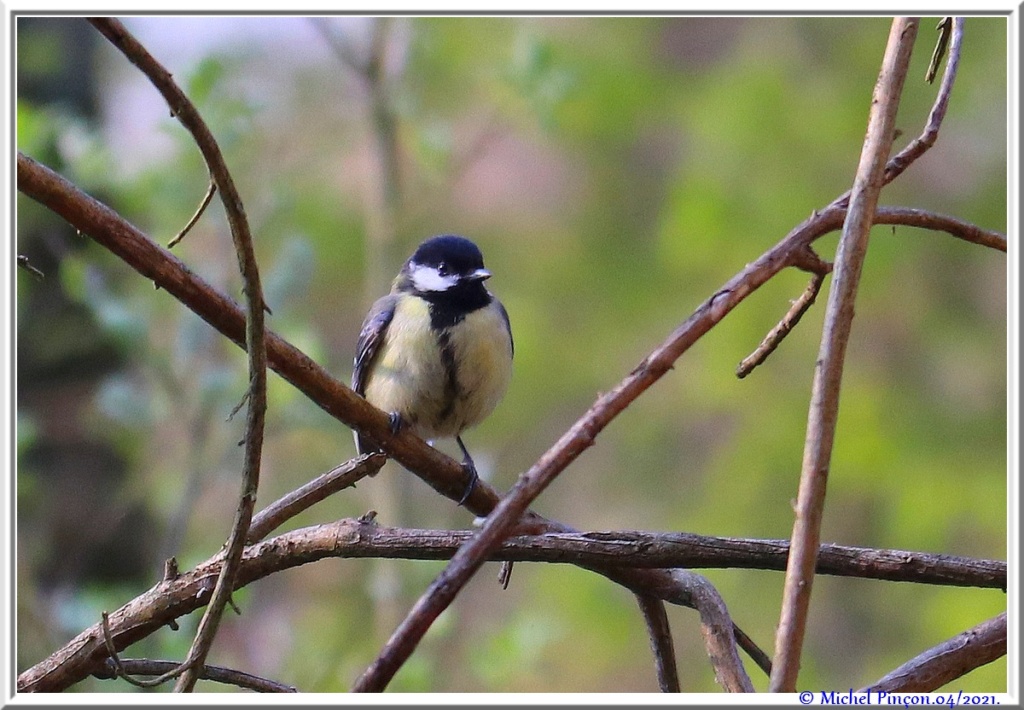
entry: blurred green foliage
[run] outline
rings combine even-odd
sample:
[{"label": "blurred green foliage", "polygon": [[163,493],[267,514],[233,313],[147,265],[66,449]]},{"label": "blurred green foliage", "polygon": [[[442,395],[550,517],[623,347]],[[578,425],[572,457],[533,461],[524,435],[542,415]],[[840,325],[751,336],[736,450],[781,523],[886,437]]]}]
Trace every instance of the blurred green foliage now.
[{"label": "blurred green foliage", "polygon": [[[377,143],[365,85],[305,18],[234,18],[255,40],[209,18],[136,17],[127,23],[184,84],[220,142],[250,217],[270,308],[269,327],[347,380],[358,328],[370,296],[388,287],[364,282],[367,248],[384,248],[392,271],[424,236],[451,230],[478,241],[512,320],[517,345],[514,381],[502,406],[466,441],[493,484],[506,489],[588,408],[724,282],[852,183],[889,21],[884,18],[393,18],[387,27],[386,96],[398,126],[402,198],[387,245],[368,246],[369,225],[382,218]],[[1006,559],[1006,255],[919,230],[879,228],[873,231],[849,350],[823,537],[838,543]],[[680,530],[713,535],[789,538],[825,294],[765,365],[740,382],[733,372],[806,285],[807,275],[793,271],[775,277],[686,353],[674,370],[619,417],[537,502],[536,510],[580,529]],[[228,532],[237,493],[242,417],[225,420],[246,387],[243,354],[161,291],[91,244],[62,258],[56,277],[39,283],[19,272],[19,321],[27,290],[63,287],[130,362],[98,385],[82,415],[94,437],[113,443],[131,465],[119,497],[142,504],[160,525],[146,536],[150,568],[172,554],[186,567],[216,553]],[[391,686],[399,691],[655,691],[657,686],[642,619],[629,593],[586,571],[560,566],[518,564],[510,590],[500,591],[488,566],[455,602]],[[210,661],[318,691],[346,691],[441,565],[433,562],[325,561],[259,582],[239,597],[244,615],[227,618]],[[102,43],[96,53],[102,122],[86,123],[53,104],[17,103],[18,147],[98,194],[157,241],[167,243],[194,211],[209,180],[197,149],[135,69]],[[843,689],[865,685],[916,654],[1006,608],[1003,593],[821,577],[816,581],[800,686]],[[936,210],[1006,231],[1006,20],[970,18],[958,83],[937,146],[882,194],[882,202]],[[266,503],[353,455],[350,433],[272,375],[260,501]],[[19,548],[23,628],[46,627],[48,642],[21,646],[21,669],[145,588],[99,583],[55,593],[32,574],[40,539]],[[468,515],[392,464],[382,474],[298,517],[295,526],[381,509],[384,525],[468,527]],[[784,578],[776,572],[709,571],[739,625],[770,653]],[[198,274],[238,299],[241,287],[223,213],[216,200],[175,252]],[[901,148],[923,128],[936,88],[922,82],[934,39],[934,18],[924,20],[899,117]],[[717,691],[692,610],[671,609],[680,673],[686,691]],[[183,657],[194,620],[131,648],[132,656]],[[1004,658],[955,683],[966,691],[1006,691]],[[358,56],[368,47],[366,20],[335,17],[333,28]],[[23,465],[18,478],[22,519],[42,483]],[[21,42],[18,71],[44,71],[48,53]],[[19,412],[19,451],[46,431]],[[205,37],[204,52],[175,52],[193,33]],[[123,683],[89,681],[82,690],[129,690]],[[140,123],[153,129],[129,146],[129,129]],[[816,245],[825,259],[835,252],[834,234]],[[21,229],[33,209],[20,197]],[[757,689],[767,681],[748,663]]]}]

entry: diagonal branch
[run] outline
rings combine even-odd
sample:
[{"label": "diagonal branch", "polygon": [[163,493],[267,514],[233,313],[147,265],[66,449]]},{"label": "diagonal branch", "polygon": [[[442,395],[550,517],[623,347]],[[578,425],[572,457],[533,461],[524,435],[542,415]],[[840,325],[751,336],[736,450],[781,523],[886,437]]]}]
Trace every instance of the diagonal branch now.
[{"label": "diagonal branch", "polygon": [[258,487],[266,405],[266,378],[267,360],[264,323],[264,300],[251,235],[242,202],[215,138],[192,103],[174,81],[171,75],[127,30],[118,20],[110,18],[90,18],[89,22],[146,75],[168,103],[172,112],[192,135],[209,168],[212,181],[208,196],[216,188],[221,195],[237,256],[247,302],[245,337],[249,374],[248,402],[240,499],[226,546],[225,560],[212,600],[202,618],[175,690],[191,692],[198,677],[198,666],[204,665],[233,586],[232,579],[237,570],[253,513]]},{"label": "diagonal branch", "polygon": [[893,21],[879,78],[873,95],[867,133],[834,265],[833,276],[813,385],[790,556],[786,576],[780,620],[776,640],[770,689],[775,692],[795,692],[818,548],[828,472],[837,421],[840,390],[846,351],[852,325],[855,298],[886,165],[895,130],[895,119],[919,22],[910,18],[897,18]]},{"label": "diagonal branch", "polygon": [[979,667],[1007,655],[1007,614],[1004,612],[924,652],[891,672],[878,681],[859,692],[888,692],[892,693],[931,692]]},{"label": "diagonal branch", "polygon": [[806,288],[799,298],[792,303],[791,307],[776,326],[768,333],[756,349],[739,364],[736,371],[737,377],[742,379],[748,375],[770,355],[799,322],[808,309],[813,305],[823,283],[825,275],[820,273],[814,275]]},{"label": "diagonal branch", "polygon": [[251,544],[263,539],[273,530],[318,502],[339,491],[352,486],[364,477],[375,475],[387,460],[385,455],[378,453],[370,453],[349,460],[288,494],[271,504],[254,516],[246,541]]}]

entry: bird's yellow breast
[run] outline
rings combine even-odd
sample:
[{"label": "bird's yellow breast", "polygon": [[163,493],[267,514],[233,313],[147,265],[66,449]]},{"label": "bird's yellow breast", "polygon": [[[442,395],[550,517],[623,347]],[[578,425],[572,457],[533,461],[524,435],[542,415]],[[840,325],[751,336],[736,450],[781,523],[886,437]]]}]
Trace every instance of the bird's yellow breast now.
[{"label": "bird's yellow breast", "polygon": [[371,367],[365,393],[367,400],[383,410],[400,414],[404,422],[425,438],[452,437],[479,423],[491,413],[504,394],[511,376],[511,341],[501,314],[496,304],[471,312],[455,325],[436,333],[430,326],[429,305],[419,297],[400,298],[380,350]]}]

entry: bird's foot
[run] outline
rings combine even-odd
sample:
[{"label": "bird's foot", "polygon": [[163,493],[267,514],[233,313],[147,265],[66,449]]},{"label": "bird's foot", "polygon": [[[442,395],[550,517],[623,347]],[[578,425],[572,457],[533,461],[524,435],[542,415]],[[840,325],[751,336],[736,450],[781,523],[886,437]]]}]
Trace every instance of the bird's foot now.
[{"label": "bird's foot", "polygon": [[474,463],[460,436],[456,436],[456,441],[464,456],[462,466],[466,473],[469,479],[465,490],[458,504],[461,506],[468,500],[476,486],[479,477]]},{"label": "bird's foot", "polygon": [[395,410],[388,415],[390,431],[393,436],[397,435],[405,425],[404,421],[400,413]]},{"label": "bird's foot", "polygon": [[468,478],[465,490],[462,496],[458,502],[460,506],[465,504],[475,489],[479,477],[472,460],[468,458],[462,462],[462,466]]}]

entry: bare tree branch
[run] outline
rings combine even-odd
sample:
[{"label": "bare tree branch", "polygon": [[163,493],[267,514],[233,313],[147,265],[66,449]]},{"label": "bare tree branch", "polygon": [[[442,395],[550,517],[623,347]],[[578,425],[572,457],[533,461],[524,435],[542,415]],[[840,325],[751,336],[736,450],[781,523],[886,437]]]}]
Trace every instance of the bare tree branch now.
[{"label": "bare tree branch", "polygon": [[[953,19],[953,32],[948,58],[936,99],[930,112],[925,127],[920,135],[887,163],[883,179],[883,186],[892,182],[935,144],[940,128],[945,116],[958,69],[961,52],[964,22],[964,18],[959,17]],[[847,207],[852,191],[847,191],[830,203],[829,207]]]},{"label": "bare tree branch", "polygon": [[764,672],[766,676],[770,677],[771,673],[772,664],[771,660],[765,652],[744,632],[739,627],[734,625],[733,631],[736,640],[737,646],[745,651],[760,669]]},{"label": "bare tree branch", "polygon": [[264,315],[265,305],[250,231],[242,202],[215,138],[192,103],[174,81],[171,75],[127,30],[118,20],[111,18],[90,18],[89,22],[146,75],[168,103],[173,113],[192,135],[208,166],[212,180],[208,194],[211,198],[215,186],[220,192],[238,259],[247,305],[245,340],[248,355],[249,385],[246,397],[248,402],[240,498],[226,546],[225,562],[213,597],[202,618],[175,690],[181,692],[191,692],[198,676],[197,666],[204,665],[233,586],[232,580],[240,561],[256,501],[264,430],[267,358],[265,340]]},{"label": "bare tree branch", "polygon": [[[644,593],[678,604],[693,606],[664,570],[634,569],[640,573],[657,573],[650,577],[630,576],[623,563],[644,567],[699,567],[784,570],[787,542],[779,540],[744,540],[675,533],[617,532],[561,533],[509,537],[493,555],[494,560],[570,563],[612,575],[618,569],[618,581],[637,593]],[[468,530],[421,530],[389,528],[359,520],[342,520],[287,532],[246,548],[236,583],[236,589],[274,573],[326,558],[394,558],[427,560],[448,559],[475,534]],[[824,545],[818,561],[822,573],[878,579],[1006,589],[1006,564],[1001,562],[913,552]],[[221,567],[220,553],[185,573],[168,574],[154,587],[109,615],[112,642],[118,651],[205,604]],[[106,654],[102,624],[93,625],[46,659],[19,675],[18,692],[51,692],[63,690],[102,667]]]},{"label": "bare tree branch", "polygon": [[888,162],[882,183],[887,185],[936,143],[941,124],[945,116],[958,69],[961,53],[964,28],[964,17],[954,17],[953,21],[952,34],[946,66],[936,99],[931,110],[924,130],[920,136],[913,141]]},{"label": "bare tree branch", "polygon": [[880,691],[905,693],[914,692],[931,692],[979,667],[1007,655],[1007,613],[1003,612],[917,656],[859,692]]},{"label": "bare tree branch", "polygon": [[827,479],[838,412],[839,397],[846,349],[852,324],[855,298],[889,152],[894,136],[896,115],[919,22],[911,18],[896,18],[893,22],[880,74],[873,96],[866,139],[854,183],[850,204],[834,264],[833,280],[825,315],[825,323],[815,372],[790,555],[787,569],[782,607],[776,640],[770,689],[775,692],[795,692],[820,535]]},{"label": "bare tree branch", "polygon": [[210,203],[216,191],[216,181],[211,179],[207,190],[198,207],[186,224],[167,244],[168,250],[177,245],[187,234],[198,221]]},{"label": "bare tree branch", "polygon": [[378,453],[369,453],[349,460],[288,494],[255,515],[250,526],[247,542],[250,544],[258,541],[285,522],[334,493],[352,486],[364,477],[375,475],[387,460],[385,455]]},{"label": "bare tree branch", "polygon": [[961,240],[1005,252],[1007,248],[1006,236],[1000,232],[984,229],[960,219],[946,215],[908,207],[878,207],[873,218],[873,224],[878,225],[909,226],[918,228],[944,232]]},{"label": "bare tree branch", "polygon": [[[243,672],[218,666],[204,665],[199,668],[199,678],[258,692],[275,693],[298,693],[295,687]],[[142,659],[121,659],[120,664],[124,672],[136,675],[163,675],[174,670],[179,664],[173,661]],[[102,679],[111,679],[121,677],[111,658],[104,668],[95,672],[92,676]]]},{"label": "bare tree branch", "polygon": [[[769,332],[755,351],[741,362],[737,369],[737,376],[742,379],[764,362],[799,322],[803,315],[813,304],[826,275],[832,271],[832,265],[823,261],[808,248],[793,265],[815,274],[805,291],[775,327]],[[878,207],[873,220],[874,225],[900,225],[945,232],[959,239],[1005,252],[1007,247],[1005,234],[983,229],[959,219],[923,210],[900,207]],[[839,226],[846,212],[833,212],[829,216]]]},{"label": "bare tree branch", "polygon": [[728,613],[724,601],[711,583],[700,575],[685,569],[674,569],[670,572],[675,579],[690,578],[686,585],[694,590],[694,603],[698,610],[701,622],[701,629],[716,675],[716,680],[729,692],[754,692],[754,687],[739,658],[735,640],[734,625]]},{"label": "bare tree branch", "polygon": [[736,376],[742,379],[748,375],[770,355],[799,322],[802,317],[815,301],[824,280],[824,274],[815,274],[799,298],[793,302],[791,307],[780,321],[765,337],[754,352],[742,361],[737,368]]},{"label": "bare tree branch", "polygon": [[677,693],[681,690],[670,626],[663,600],[645,595],[636,595],[637,602],[644,617],[654,658],[659,686],[662,692],[669,693]]}]

